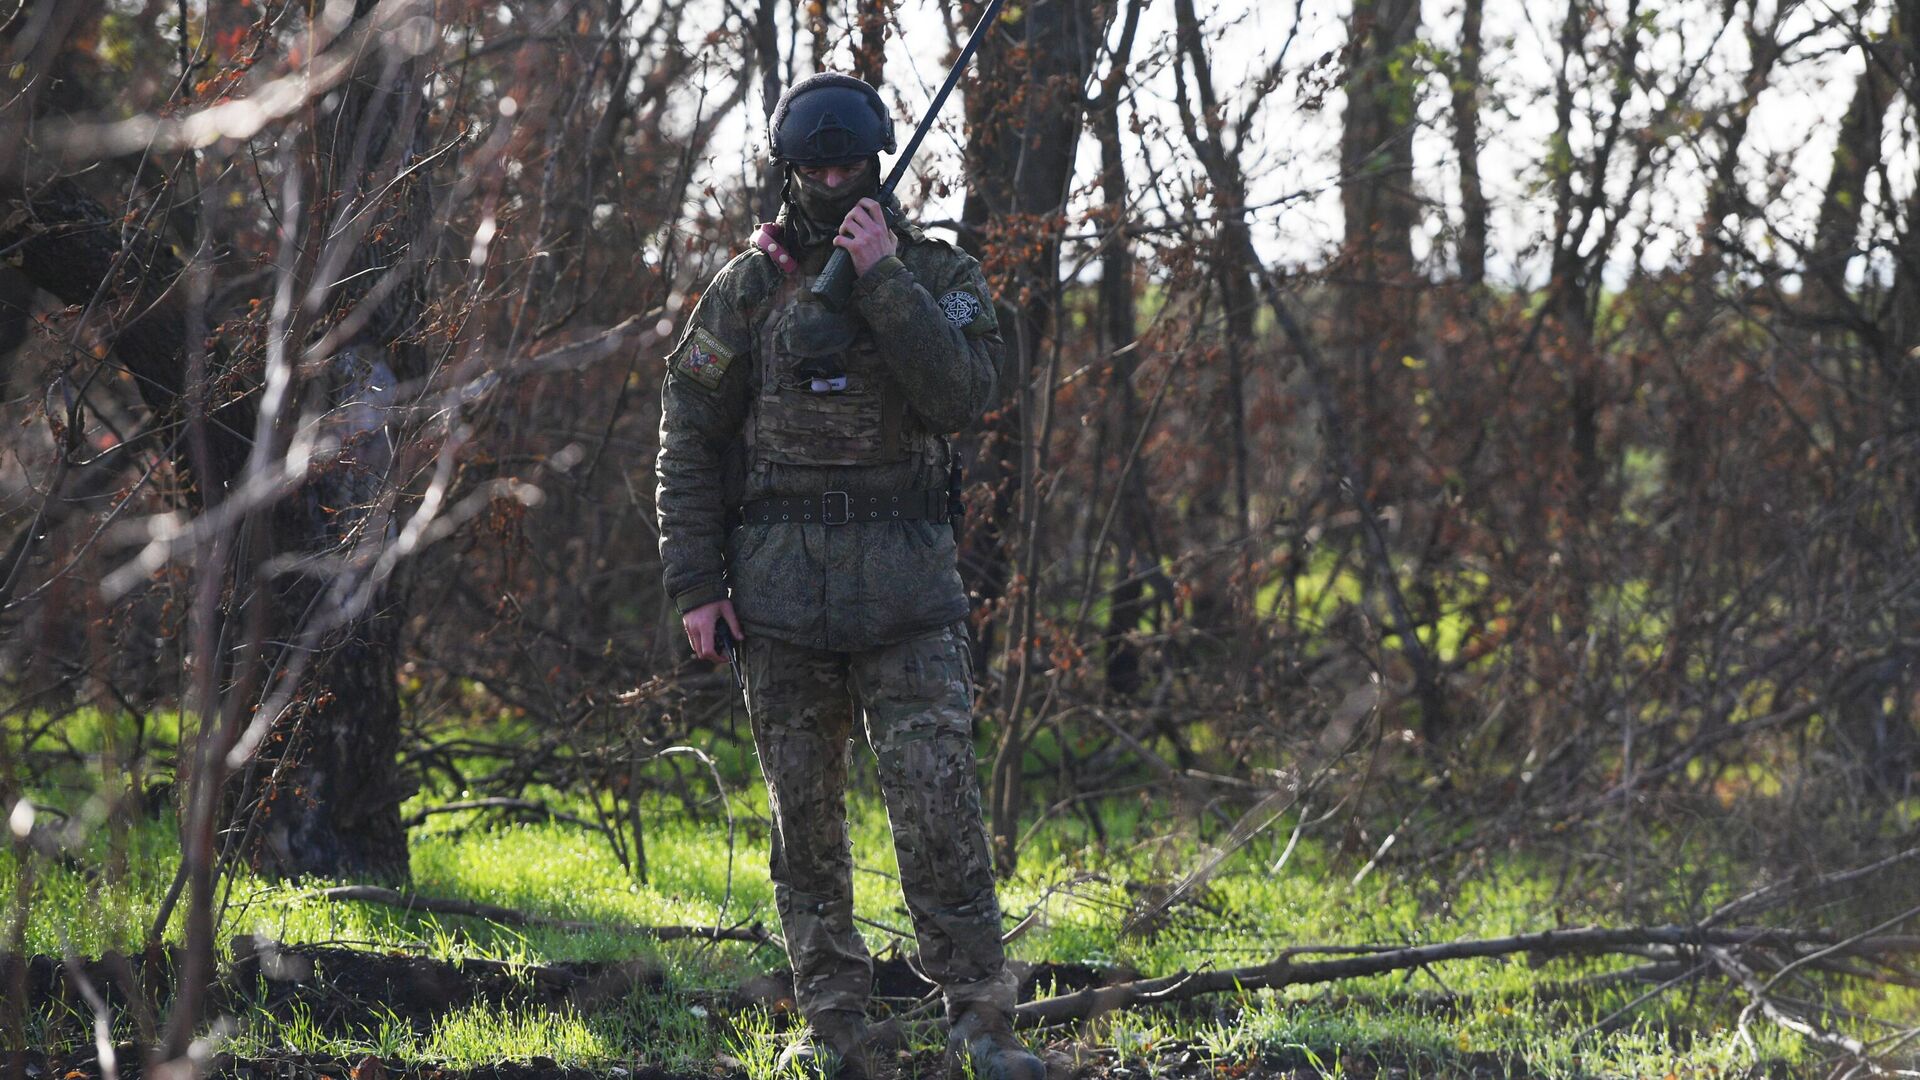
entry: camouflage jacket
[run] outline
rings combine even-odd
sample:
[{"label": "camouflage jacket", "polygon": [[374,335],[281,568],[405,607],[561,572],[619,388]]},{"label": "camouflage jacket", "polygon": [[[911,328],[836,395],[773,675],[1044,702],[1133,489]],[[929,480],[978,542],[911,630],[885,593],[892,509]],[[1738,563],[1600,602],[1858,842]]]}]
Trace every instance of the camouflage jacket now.
[{"label": "camouflage jacket", "polygon": [[[924,520],[734,525],[742,501],[843,491],[856,496],[945,489],[950,450],[944,437],[974,422],[991,401],[1003,347],[990,295],[974,258],[909,226],[899,229],[900,249],[857,280],[851,310],[852,349],[869,358],[896,402],[904,402],[906,437],[894,459],[862,463],[798,463],[793,454],[769,453],[753,432],[765,432],[766,389],[782,346],[769,329],[802,283],[822,266],[830,248],[797,253],[801,274],[786,275],[758,248],[732,258],[704,291],[666,365],[657,474],[659,541],[666,588],[680,613],[731,596],[746,631],[819,649],[858,650],[910,640],[964,617],[968,609],[949,524]],[[806,433],[781,430],[789,444]],[[822,430],[824,445],[842,432]],[[791,430],[796,413],[781,414]]]}]

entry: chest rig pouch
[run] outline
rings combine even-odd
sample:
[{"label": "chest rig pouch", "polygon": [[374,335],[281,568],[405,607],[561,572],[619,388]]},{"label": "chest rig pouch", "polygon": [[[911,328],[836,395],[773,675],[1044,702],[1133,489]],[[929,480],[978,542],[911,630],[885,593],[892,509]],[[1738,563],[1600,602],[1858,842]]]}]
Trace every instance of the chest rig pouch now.
[{"label": "chest rig pouch", "polygon": [[770,302],[759,332],[759,384],[748,425],[750,455],[755,462],[824,466],[873,465],[907,460],[919,441],[908,416],[905,400],[858,315],[830,310],[804,292],[804,275],[788,274]]}]

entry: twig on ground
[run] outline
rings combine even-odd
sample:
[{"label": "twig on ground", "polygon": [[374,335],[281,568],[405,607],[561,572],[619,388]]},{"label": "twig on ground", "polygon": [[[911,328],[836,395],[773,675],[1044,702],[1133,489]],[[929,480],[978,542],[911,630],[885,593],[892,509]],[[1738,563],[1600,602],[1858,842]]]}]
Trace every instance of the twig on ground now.
[{"label": "twig on ground", "polygon": [[426,807],[402,820],[403,827],[410,829],[419,827],[432,815],[463,811],[496,809],[529,812],[548,819],[577,825],[604,834],[607,827],[590,820],[554,809],[536,800],[504,797],[490,797],[461,801]]},{"label": "twig on ground", "polygon": [[686,939],[737,941],[761,945],[776,944],[777,938],[757,923],[746,927],[719,927],[668,925],[610,924],[538,915],[496,905],[442,898],[425,897],[377,886],[349,885],[318,890],[311,895],[330,901],[356,901],[382,904],[417,911],[475,917],[506,925],[542,926],[575,931],[628,933],[646,936],[662,941]]},{"label": "twig on ground", "polygon": [[716,914],[714,930],[718,931],[731,905],[734,880],[734,862],[736,850],[736,824],[731,801],[718,766],[710,756],[703,751],[691,746],[676,745],[667,747],[659,752],[659,756],[682,754],[693,756],[706,766],[713,780],[726,813],[727,823],[727,857],[725,887],[721,903]]},{"label": "twig on ground", "polygon": [[907,932],[880,922],[855,914],[851,916],[854,921],[881,931],[899,940],[906,941],[914,940],[913,935]]},{"label": "twig on ground", "polygon": [[[1537,956],[1594,955],[1629,951],[1650,946],[1666,946],[1678,950],[1833,943],[1832,935],[1774,928],[1704,929],[1679,925],[1623,928],[1587,927],[1392,949],[1333,960],[1298,963],[1295,957],[1328,950],[1324,945],[1288,949],[1268,963],[1221,970],[1187,972],[1080,991],[1019,1006],[1018,1019],[1028,1025],[1078,1020],[1142,1003],[1181,1000],[1211,993],[1278,988],[1343,980],[1417,968],[1443,961],[1528,954]],[[1886,939],[1863,939],[1846,946],[1849,951],[1869,952],[1887,948]]]},{"label": "twig on ground", "polygon": [[1101,875],[1080,873],[1065,881],[1057,882],[1048,886],[1013,927],[1002,934],[1002,945],[1009,944],[1025,934],[1044,916],[1048,902],[1059,892],[1070,891],[1076,886],[1090,882],[1105,880]]},{"label": "twig on ground", "polygon": [[1802,966],[1830,958],[1857,944],[1874,938],[1880,932],[1920,915],[1920,907],[1915,907],[1882,922],[1866,930],[1834,943],[1820,950],[1795,959],[1773,974],[1765,984],[1765,989],[1770,990],[1790,973]]},{"label": "twig on ground", "polygon": [[60,938],[64,960],[64,973],[91,1011],[97,1064],[102,1080],[118,1080],[119,1069],[111,1027],[112,1014],[104,997],[85,972],[85,963],[74,950],[63,929]]},{"label": "twig on ground", "polygon": [[1920,859],[1920,848],[1916,846],[1864,866],[1817,876],[1809,879],[1790,878],[1753,890],[1719,907],[1701,922],[1702,927],[1714,927],[1735,918],[1745,917],[1780,906],[1799,896],[1840,885],[1849,884],[1916,859]]},{"label": "twig on ground", "polygon": [[[1695,978],[1706,970],[1709,965],[1704,962],[1688,967],[1641,994],[1603,1018],[1584,1029],[1575,1037],[1574,1043],[1592,1034],[1611,1032],[1614,1022],[1631,1013],[1644,1003],[1664,993],[1683,982]],[[1663,965],[1647,965],[1651,967],[1659,967]]]},{"label": "twig on ground", "polygon": [[1869,1061],[1866,1048],[1859,1040],[1829,1031],[1811,1021],[1788,1012],[1776,1004],[1768,995],[1768,988],[1751,969],[1737,960],[1726,948],[1708,945],[1706,952],[1715,964],[1751,995],[1751,1000],[1741,1013],[1739,1027],[1742,1039],[1751,1049],[1755,1045],[1747,1030],[1754,1012],[1761,1012],[1778,1025],[1815,1042],[1841,1050],[1874,1075],[1879,1075],[1884,1071]]}]

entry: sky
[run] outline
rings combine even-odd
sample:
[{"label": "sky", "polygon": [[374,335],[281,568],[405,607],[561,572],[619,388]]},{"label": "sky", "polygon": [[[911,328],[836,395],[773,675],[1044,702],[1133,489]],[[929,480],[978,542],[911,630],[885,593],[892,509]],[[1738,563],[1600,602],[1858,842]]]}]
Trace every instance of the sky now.
[{"label": "sky", "polygon": [[[1287,265],[1314,266],[1338,243],[1342,227],[1338,191],[1339,124],[1345,102],[1337,84],[1316,110],[1295,74],[1344,45],[1347,4],[1299,4],[1279,0],[1227,0],[1201,13],[1209,30],[1222,30],[1213,47],[1217,87],[1236,113],[1247,106],[1247,87],[1285,45],[1289,76],[1260,105],[1246,157],[1258,245],[1264,257]],[[1523,247],[1551,225],[1541,166],[1554,124],[1553,98],[1562,3],[1537,0],[1486,0],[1482,176],[1495,213],[1491,275],[1514,284],[1538,284],[1546,273],[1546,252]],[[1769,214],[1788,235],[1809,235],[1828,170],[1839,116],[1844,112],[1863,61],[1839,30],[1827,30],[1797,43],[1755,103],[1742,160],[1750,194],[1763,198],[1770,180],[1782,186]],[[1703,63],[1694,101],[1710,107],[1739,104],[1750,59],[1740,25],[1750,7],[1740,3],[1733,28],[1719,35],[1718,2],[1686,0],[1655,9],[1645,63],[1662,72],[1660,92],[1635,96],[1628,117],[1646,119],[1682,66]],[[1638,242],[1655,270],[1694,250],[1715,138],[1675,139],[1673,156],[1654,187],[1636,196],[1607,278],[1619,281]],[[940,83],[949,46],[940,8],[928,0],[901,0],[899,20],[906,33],[889,41],[886,94],[894,103],[902,141]],[[1449,90],[1437,73],[1429,81],[1415,134],[1416,185],[1436,206],[1414,244],[1423,257],[1458,210],[1457,165],[1452,147]],[[1134,149],[1134,177],[1144,173],[1145,153],[1162,159],[1181,156],[1171,73],[1160,54],[1171,40],[1173,18],[1170,0],[1150,0],[1142,21],[1129,105],[1147,122],[1167,124],[1169,144]],[[753,175],[766,138],[756,90],[721,131],[703,168],[736,180]],[[959,177],[961,105],[955,94],[916,162],[916,171]],[[1425,0],[1421,40],[1443,54],[1453,51],[1459,27],[1459,0]],[[1886,130],[1896,201],[1913,185],[1913,166],[1892,148],[1915,145],[1908,109]],[[1794,8],[1783,24],[1789,37],[1852,9],[1820,2]],[[922,219],[957,218],[963,191],[918,206]],[[1085,138],[1078,157],[1082,183],[1090,180],[1098,151]],[[1624,18],[1626,0],[1605,0],[1599,9],[1615,25]],[[1885,28],[1885,0],[1866,10],[1867,26]],[[1576,132],[1576,153],[1591,145],[1598,134],[1584,123]],[[1583,91],[1576,99],[1576,113],[1605,106]],[[840,0],[839,26],[851,23],[852,3]],[[850,43],[842,43],[835,66],[850,67]],[[722,5],[712,5],[712,25],[728,18]],[[1608,191],[1624,190],[1625,174],[1615,174]],[[1771,16],[1773,0],[1759,0],[1762,18]]]}]

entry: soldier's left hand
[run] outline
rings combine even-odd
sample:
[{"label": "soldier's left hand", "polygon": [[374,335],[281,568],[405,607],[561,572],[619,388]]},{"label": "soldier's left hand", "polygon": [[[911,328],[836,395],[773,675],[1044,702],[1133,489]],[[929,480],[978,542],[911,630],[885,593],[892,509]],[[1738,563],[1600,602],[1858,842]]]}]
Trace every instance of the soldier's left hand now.
[{"label": "soldier's left hand", "polygon": [[888,256],[897,254],[898,245],[897,238],[886,223],[884,212],[876,200],[868,198],[862,200],[848,213],[833,243],[848,251],[857,274],[863,275],[876,264]]}]

